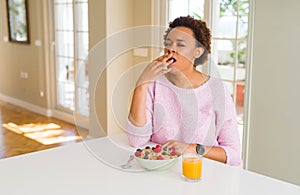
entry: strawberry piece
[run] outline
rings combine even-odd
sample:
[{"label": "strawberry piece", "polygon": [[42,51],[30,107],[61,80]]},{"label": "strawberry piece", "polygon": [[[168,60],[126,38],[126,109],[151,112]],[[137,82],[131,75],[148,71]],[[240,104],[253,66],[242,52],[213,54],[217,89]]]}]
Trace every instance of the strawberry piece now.
[{"label": "strawberry piece", "polygon": [[136,157],[140,157],[141,156],[141,152],[140,151],[136,151],[135,154]]},{"label": "strawberry piece", "polygon": [[176,150],[175,146],[173,146],[171,147],[172,151],[176,151]]},{"label": "strawberry piece", "polygon": [[156,148],[153,150],[155,153],[159,153],[161,150],[161,148]]},{"label": "strawberry piece", "polygon": [[176,156],[177,154],[177,153],[174,149],[171,153],[172,156]]},{"label": "strawberry piece", "polygon": [[161,148],[161,146],[160,145],[156,145],[155,149],[156,148]]},{"label": "strawberry piece", "polygon": [[159,155],[157,158],[157,160],[163,160],[164,159],[163,156]]}]

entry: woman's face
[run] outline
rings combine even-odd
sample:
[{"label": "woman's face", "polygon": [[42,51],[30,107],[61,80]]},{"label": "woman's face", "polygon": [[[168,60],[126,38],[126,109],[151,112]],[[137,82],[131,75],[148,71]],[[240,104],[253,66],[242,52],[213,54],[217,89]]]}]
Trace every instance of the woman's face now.
[{"label": "woman's face", "polygon": [[165,47],[164,52],[166,54],[172,52],[173,52],[173,56],[171,57],[175,58],[176,62],[171,64],[171,66],[173,66],[177,69],[182,71],[188,67],[191,68],[191,65],[193,68],[194,60],[194,59],[199,57],[203,52],[202,48],[196,46],[196,39],[194,38],[194,34],[192,30],[190,28],[184,27],[176,27],[169,32],[164,43]]}]

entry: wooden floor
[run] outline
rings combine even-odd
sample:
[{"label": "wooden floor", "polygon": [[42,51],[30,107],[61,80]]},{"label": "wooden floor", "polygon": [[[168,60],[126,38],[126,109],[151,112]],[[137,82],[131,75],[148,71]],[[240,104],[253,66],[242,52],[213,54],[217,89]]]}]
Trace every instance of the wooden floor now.
[{"label": "wooden floor", "polygon": [[12,123],[18,124],[43,123],[54,123],[60,126],[66,135],[77,135],[82,137],[80,138],[85,138],[87,135],[87,131],[82,129],[78,130],[75,126],[57,119],[43,116],[29,111],[11,104],[0,101],[0,159],[19,155],[32,152],[43,150],[68,144],[73,144],[82,140],[70,141],[58,144],[44,145],[34,140],[28,138],[21,134],[16,133],[3,127],[3,124]]}]

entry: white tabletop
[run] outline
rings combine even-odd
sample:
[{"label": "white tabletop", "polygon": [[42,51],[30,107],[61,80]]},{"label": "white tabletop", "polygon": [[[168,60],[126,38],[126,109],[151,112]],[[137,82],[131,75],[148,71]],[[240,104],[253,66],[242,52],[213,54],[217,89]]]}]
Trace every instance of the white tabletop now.
[{"label": "white tabletop", "polygon": [[140,194],[144,195],[151,194],[168,194],[172,193],[176,194],[207,194],[212,195],[216,194],[229,195],[241,194],[243,195],[264,194],[268,195],[281,194],[300,194],[300,186],[294,185],[244,170],[240,168],[232,167],[206,159],[204,159],[203,166],[203,176],[201,181],[197,183],[189,183],[182,180],[180,173],[180,162],[170,169],[163,171],[143,171],[134,160],[132,170],[125,171],[120,169],[120,165],[126,162],[128,157],[135,149],[128,146],[125,138],[122,136],[111,138],[105,137],[70,145],[60,147],[43,151],[0,160],[0,193],[7,195],[23,194],[38,195],[52,194],[50,195],[65,194],[79,195],[86,194]]}]

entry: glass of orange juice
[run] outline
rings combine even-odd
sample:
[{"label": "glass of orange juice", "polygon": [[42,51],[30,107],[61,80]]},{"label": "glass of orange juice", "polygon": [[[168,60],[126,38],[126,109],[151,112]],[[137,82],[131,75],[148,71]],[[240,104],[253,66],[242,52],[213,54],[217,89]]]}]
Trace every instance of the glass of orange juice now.
[{"label": "glass of orange juice", "polygon": [[202,155],[190,153],[187,153],[182,155],[182,173],[184,180],[191,182],[201,181],[202,171]]}]

